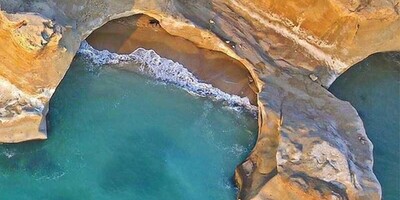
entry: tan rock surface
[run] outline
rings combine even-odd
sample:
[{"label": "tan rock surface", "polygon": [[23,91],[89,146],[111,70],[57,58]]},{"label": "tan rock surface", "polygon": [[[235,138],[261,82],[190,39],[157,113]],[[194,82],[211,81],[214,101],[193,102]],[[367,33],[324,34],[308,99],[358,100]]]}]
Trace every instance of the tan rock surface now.
[{"label": "tan rock surface", "polygon": [[[257,144],[250,156],[236,171],[236,179],[240,188],[239,199],[381,199],[380,185],[372,171],[372,145],[365,133],[362,122],[354,108],[349,103],[338,100],[325,89],[339,75],[352,65],[374,52],[400,49],[400,39],[399,0],[344,1],[340,0],[310,1],[236,0],[227,1],[219,0],[89,0],[52,0],[40,1],[0,0],[1,8],[8,13],[19,14],[0,14],[0,86],[1,90],[0,117],[0,142],[11,142],[45,138],[45,131],[38,126],[46,120],[37,120],[46,114],[46,106],[52,93],[65,73],[81,41],[94,31],[110,20],[143,13],[159,20],[162,27],[171,35],[184,38],[200,48],[221,52],[242,63],[249,71],[255,81],[259,110],[259,136]],[[29,23],[20,23],[24,19]],[[22,95],[13,95],[14,91]]]}]

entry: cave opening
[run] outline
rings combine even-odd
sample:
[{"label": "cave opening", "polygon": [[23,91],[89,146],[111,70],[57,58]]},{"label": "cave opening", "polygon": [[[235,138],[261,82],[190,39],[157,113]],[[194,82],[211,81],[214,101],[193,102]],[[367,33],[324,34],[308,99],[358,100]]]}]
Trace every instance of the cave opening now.
[{"label": "cave opening", "polygon": [[[47,120],[49,139],[45,141],[34,141],[11,145],[2,145],[0,151],[8,156],[0,158],[0,171],[8,174],[0,177],[0,183],[13,181],[19,184],[30,182],[29,186],[18,190],[6,188],[12,185],[3,184],[6,192],[2,194],[5,198],[15,199],[22,198],[22,194],[31,194],[30,198],[115,199],[158,199],[162,197],[166,199],[236,199],[237,191],[233,180],[234,170],[248,155],[254,146],[258,130],[257,119],[251,114],[238,112],[229,108],[223,103],[193,96],[181,89],[152,80],[137,74],[107,66],[103,68],[96,67],[77,53],[68,71],[51,100]],[[88,37],[87,42],[97,48],[119,53],[128,53],[139,47],[154,49],[161,55],[182,63],[203,81],[211,83],[225,92],[249,98],[252,103],[256,104],[255,86],[247,69],[238,61],[222,53],[199,48],[187,40],[169,35],[151,18],[144,15],[136,15],[132,17],[115,20],[101,27]],[[125,23],[127,19],[137,22],[134,26]]]},{"label": "cave opening", "polygon": [[387,52],[374,54],[353,66],[336,80],[329,89],[335,96],[343,100],[348,101],[356,108],[360,117],[363,121],[368,136],[374,145],[374,171],[382,186],[383,194],[383,199],[396,199],[400,194],[400,176],[394,176],[400,167],[400,108],[399,104],[400,100],[400,52]]},{"label": "cave opening", "polygon": [[90,34],[87,41],[90,45],[99,50],[107,50],[114,53],[124,54],[128,54],[139,48],[149,49],[153,50],[162,57],[169,59],[182,64],[197,77],[203,81],[209,83],[227,93],[249,98],[250,102],[254,105],[257,105],[257,89],[253,78],[246,67],[240,62],[224,53],[199,47],[194,43],[184,38],[172,35],[165,30],[156,19],[144,14],[139,14],[110,21]]}]

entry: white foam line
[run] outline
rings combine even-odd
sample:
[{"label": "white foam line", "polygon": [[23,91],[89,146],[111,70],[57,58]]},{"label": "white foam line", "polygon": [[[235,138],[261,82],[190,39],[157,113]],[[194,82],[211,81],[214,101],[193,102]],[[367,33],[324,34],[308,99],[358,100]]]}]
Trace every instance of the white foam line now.
[{"label": "white foam line", "polygon": [[258,108],[250,103],[249,99],[246,97],[240,97],[236,95],[231,95],[224,92],[219,89],[212,86],[211,84],[203,83],[199,80],[181,64],[165,58],[163,58],[157,54],[154,50],[148,50],[140,48],[129,54],[120,54],[112,53],[106,50],[99,51],[95,49],[85,41],[82,43],[78,53],[96,65],[115,64],[133,62],[140,64],[140,72],[162,81],[174,84],[184,89],[190,93],[204,97],[210,97],[218,101],[224,101],[232,108],[236,110],[240,110],[244,109],[249,111],[254,114],[258,113]]},{"label": "white foam line", "polygon": [[[40,99],[50,99],[55,90],[53,89],[44,88],[42,92],[37,95],[30,95],[25,93],[18,88],[14,85],[4,78],[0,76],[0,99],[10,99],[6,104],[11,106],[17,104],[19,100],[23,100],[28,104],[22,107],[21,113],[15,116],[11,117],[5,117],[0,115],[0,122],[11,122],[22,118],[28,116],[38,116],[42,115],[45,105]],[[0,108],[0,113],[5,112],[7,106],[3,106],[5,107]],[[25,110],[25,107],[30,108],[29,111]]]}]

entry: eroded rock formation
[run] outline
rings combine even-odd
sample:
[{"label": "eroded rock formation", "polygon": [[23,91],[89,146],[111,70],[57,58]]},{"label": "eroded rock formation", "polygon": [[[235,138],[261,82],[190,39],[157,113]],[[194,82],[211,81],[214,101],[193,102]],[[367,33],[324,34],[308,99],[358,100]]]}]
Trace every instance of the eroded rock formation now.
[{"label": "eroded rock formation", "polygon": [[330,85],[335,78],[356,62],[377,51],[400,50],[399,0],[373,0],[278,1],[268,0],[122,0],[48,0],[42,1],[0,0],[1,10],[0,24],[0,142],[15,142],[46,138],[45,117],[49,100],[68,68],[81,42],[93,31],[110,20],[142,13],[154,17],[169,34],[187,39],[198,47],[221,52],[242,63],[248,70],[255,82],[259,111],[259,139],[249,158],[236,169],[236,179],[240,190],[239,199],[380,199],[381,189],[372,169],[372,145],[365,133],[362,122],[354,108],[349,103],[338,100],[324,88]]}]

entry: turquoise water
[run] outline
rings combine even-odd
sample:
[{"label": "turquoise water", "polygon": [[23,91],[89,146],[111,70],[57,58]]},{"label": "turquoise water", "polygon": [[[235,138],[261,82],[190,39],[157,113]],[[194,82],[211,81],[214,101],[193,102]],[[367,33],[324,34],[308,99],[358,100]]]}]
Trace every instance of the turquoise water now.
[{"label": "turquoise water", "polygon": [[338,78],[330,88],[330,91],[339,98],[350,102],[357,110],[363,122],[368,136],[374,144],[374,171],[382,186],[384,200],[397,200],[400,196],[400,94],[400,54],[395,55],[386,53],[387,54],[376,54],[371,56],[365,60],[349,69],[348,71]]},{"label": "turquoise water", "polygon": [[155,199],[235,199],[236,191],[233,181],[234,169],[249,153],[255,142],[257,130],[257,121],[250,114],[242,113],[226,108],[223,104],[204,98],[193,96],[181,89],[155,81],[137,74],[107,67],[97,70],[88,70],[88,63],[77,57],[50,103],[50,112],[48,116],[49,140],[12,145],[0,145],[0,199],[52,199],[56,200],[91,199],[144,199],[148,200]]}]

